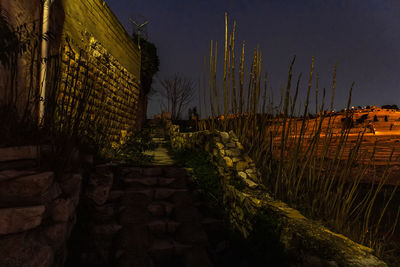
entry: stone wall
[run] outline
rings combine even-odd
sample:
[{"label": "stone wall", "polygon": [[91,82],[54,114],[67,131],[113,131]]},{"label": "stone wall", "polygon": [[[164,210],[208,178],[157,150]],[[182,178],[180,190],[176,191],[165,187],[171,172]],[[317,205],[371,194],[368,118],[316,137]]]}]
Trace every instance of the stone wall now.
[{"label": "stone wall", "polygon": [[213,164],[218,168],[219,174],[224,178],[221,182],[223,187],[224,204],[230,219],[230,223],[246,238],[253,233],[253,227],[256,223],[255,218],[262,214],[272,219],[274,228],[276,231],[281,244],[288,253],[307,266],[388,266],[372,254],[373,250],[354,242],[342,235],[334,233],[322,226],[306,218],[296,210],[289,207],[284,203],[271,197],[260,183],[260,174],[255,167],[254,163],[244,151],[242,146],[233,132],[206,131],[189,133],[179,133],[179,127],[167,121],[167,127],[170,134],[172,147],[177,149],[188,148],[186,149],[204,150],[208,152]]},{"label": "stone wall", "polygon": [[46,152],[46,147],[30,146],[0,148],[0,266],[30,266],[34,267],[41,266],[62,266],[67,256],[67,241],[76,222],[76,210],[80,197],[82,181],[82,174],[79,168],[70,168],[68,172],[57,173],[39,168],[39,163],[42,157]]},{"label": "stone wall", "polygon": [[[53,17],[63,17],[64,21],[59,21],[53,25],[63,25],[62,29],[54,29],[54,32],[59,32],[60,45],[59,49],[56,44],[52,47],[53,53],[60,51],[62,58],[61,64],[62,74],[60,99],[64,99],[66,94],[70,105],[79,95],[74,93],[72,97],[68,97],[68,93],[71,94],[69,88],[73,87],[73,91],[84,91],[93,88],[86,101],[94,105],[90,112],[90,118],[103,125],[102,132],[116,144],[126,135],[140,127],[136,122],[142,120],[137,117],[141,103],[139,103],[140,87],[140,55],[137,47],[123,27],[103,0],[59,0],[53,6]],[[53,18],[54,23],[57,18]]]},{"label": "stone wall", "polygon": [[[25,108],[27,103],[36,101],[35,91],[37,91],[38,78],[39,72],[36,64],[31,68],[33,58],[37,62],[39,51],[39,47],[35,47],[31,41],[30,45],[26,44],[27,49],[25,53],[18,58],[13,62],[12,66],[6,67],[0,64],[0,105],[10,104],[10,102],[15,103],[17,108],[21,111]],[[11,28],[12,33],[18,32],[22,40],[26,41],[36,39],[40,31],[40,21],[41,15],[40,0],[20,0],[16,1],[0,1],[0,14],[5,17]],[[5,33],[2,33],[2,39]],[[18,82],[14,82],[16,79]]]},{"label": "stone wall", "polygon": [[122,196],[123,192],[111,189],[114,183],[114,166],[110,164],[95,164],[92,155],[81,153],[75,148],[72,154],[72,159],[64,171],[59,172],[47,171],[45,166],[40,162],[53,155],[47,146],[4,147],[0,149],[0,267],[45,267],[64,266],[68,258],[68,266],[104,266],[109,262],[108,258],[114,237],[121,228],[114,216],[117,209],[116,201]]},{"label": "stone wall", "polygon": [[[85,101],[91,107],[84,109],[87,114],[85,119],[94,121],[98,124],[88,131],[97,131],[94,135],[102,134],[112,142],[117,143],[127,134],[140,128],[146,115],[141,109],[147,106],[143,102],[148,100],[140,91],[140,54],[138,48],[121,24],[103,0],[54,0],[51,8],[49,44],[50,48],[49,56],[45,59],[48,66],[46,94],[46,99],[59,99],[58,104],[63,105],[68,112],[76,113],[78,102]],[[21,112],[27,102],[25,95],[30,95],[29,103],[33,103],[32,108],[37,110],[38,102],[39,85],[38,78],[39,73],[40,41],[35,49],[30,47],[27,52],[20,56],[17,88]],[[32,36],[32,45],[39,40],[42,11],[40,1],[36,0],[32,1],[20,0],[22,1],[6,1],[0,2],[0,9],[8,13],[10,25],[14,30],[26,22],[28,33],[36,32]],[[0,77],[0,85],[6,89],[0,91],[0,104],[8,99],[6,93],[10,87],[8,74],[2,73]],[[102,130],[98,130],[98,125],[102,125]],[[33,114],[38,114],[36,110]]]}]

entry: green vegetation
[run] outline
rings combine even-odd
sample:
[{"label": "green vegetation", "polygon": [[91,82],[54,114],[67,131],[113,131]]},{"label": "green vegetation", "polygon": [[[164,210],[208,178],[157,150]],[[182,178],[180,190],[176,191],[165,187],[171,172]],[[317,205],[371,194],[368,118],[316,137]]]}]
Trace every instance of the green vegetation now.
[{"label": "green vegetation", "polygon": [[177,162],[184,164],[188,167],[193,169],[193,173],[196,181],[199,185],[204,191],[207,196],[217,204],[222,206],[222,195],[221,178],[218,173],[214,166],[211,164],[209,156],[207,152],[201,151],[202,152],[197,151],[195,152],[191,150],[175,150],[174,153],[174,157]]},{"label": "green vegetation", "polygon": [[[45,60],[48,67],[47,74],[46,96],[44,100],[40,100],[39,80],[40,65],[38,59],[40,55],[40,45],[42,41],[53,38],[52,33],[41,36],[40,22],[27,22],[14,28],[8,23],[9,15],[0,9],[0,63],[4,69],[4,75],[8,83],[0,85],[1,98],[0,107],[0,114],[2,138],[0,142],[0,146],[6,146],[43,143],[50,144],[55,156],[50,158],[55,162],[50,163],[56,169],[61,167],[72,154],[73,150],[78,147],[88,153],[95,154],[102,158],[109,156],[115,156],[115,147],[119,145],[122,137],[134,129],[127,121],[123,131],[115,131],[122,122],[117,108],[127,101],[126,96],[111,90],[106,82],[100,83],[93,78],[93,69],[89,70],[91,66],[103,65],[106,72],[105,77],[112,71],[110,55],[106,53],[91,58],[92,50],[97,48],[98,43],[94,42],[84,49],[80,49],[74,46],[72,41],[66,35],[64,44],[59,51],[52,51]],[[152,77],[158,70],[159,62],[154,44],[142,41],[142,85],[148,89],[140,91],[145,94],[150,90]],[[142,161],[148,159],[141,154],[144,145],[147,141],[138,141],[142,132],[127,141],[120,151],[123,155],[118,156]],[[45,101],[45,109],[43,121],[38,121],[38,101]],[[26,74],[26,81],[20,82],[21,70]],[[110,101],[115,101],[115,106],[109,105]]]},{"label": "green vegetation", "polygon": [[[231,249],[235,255],[231,255],[232,259],[236,259],[237,255],[241,255],[251,262],[252,266],[266,266],[269,264],[274,264],[277,266],[290,266],[290,259],[284,251],[284,248],[279,239],[280,227],[274,218],[263,212],[256,215],[246,214],[245,217],[249,219],[254,229],[246,240],[239,233],[228,226],[225,234],[229,237]],[[180,163],[193,170],[193,175],[198,185],[204,193],[208,201],[208,205],[214,209],[213,213],[222,217],[227,221],[229,221],[226,211],[226,206],[223,205],[223,199],[221,182],[221,178],[216,169],[211,163],[208,153],[203,151],[183,150],[174,150],[174,156],[175,160]],[[237,265],[237,262],[232,263]]]},{"label": "green vegetation", "polygon": [[[151,89],[153,80],[153,76],[159,71],[159,66],[160,62],[157,54],[157,50],[156,46],[152,43],[140,37],[141,60],[141,84],[145,94],[149,93]],[[138,40],[138,35],[133,34],[132,39],[136,44]]]},{"label": "green vegetation", "polygon": [[[236,259],[237,255],[241,255],[251,262],[251,266],[266,266],[273,263],[277,266],[289,266],[291,260],[285,252],[284,248],[279,239],[280,227],[275,219],[264,212],[261,213],[256,215],[246,214],[245,217],[249,219],[254,229],[246,240],[239,233],[231,228],[227,227],[226,234],[229,238],[233,255],[231,259]],[[174,150],[174,156],[175,160],[189,168],[193,169],[193,175],[198,185],[204,193],[208,201],[210,206],[214,208],[213,212],[228,221],[229,219],[226,213],[226,206],[223,205],[223,197],[222,192],[221,179],[215,167],[211,164],[209,156],[206,152],[202,151],[184,150]],[[232,264],[237,264],[237,262],[232,262]]]},{"label": "green vegetation", "polygon": [[127,139],[127,141],[120,146],[116,147],[108,157],[126,164],[140,166],[146,165],[153,160],[152,156],[143,153],[147,150],[154,150],[158,145],[152,140],[151,133],[151,128],[143,127],[140,131],[134,134]]},{"label": "green vegetation", "polygon": [[[378,200],[383,193],[382,189],[389,176],[389,166],[392,156],[388,157],[386,169],[379,174],[375,171],[369,172],[369,178],[379,182],[370,184],[366,187],[361,183],[368,170],[375,170],[374,159],[376,147],[372,153],[366,155],[362,150],[365,130],[351,137],[350,131],[353,126],[353,116],[350,110],[353,83],[350,88],[346,111],[344,112],[343,127],[337,127],[337,117],[330,112],[334,107],[337,63],[334,68],[330,105],[326,105],[326,90],[322,89],[322,102],[318,74],[315,79],[314,58],[312,58],[305,101],[300,109],[298,102],[302,74],[293,82],[294,57],[290,63],[286,87],[282,87],[279,104],[275,106],[272,91],[268,92],[268,75],[261,72],[262,55],[259,48],[255,49],[247,75],[245,73],[245,44],[241,48],[238,68],[235,56],[235,22],[232,33],[228,35],[228,25],[226,16],[226,22],[223,83],[221,88],[217,87],[216,67],[217,60],[216,45],[212,41],[208,72],[206,58],[204,74],[209,73],[208,89],[205,88],[206,82],[204,77],[204,104],[209,97],[210,118],[198,122],[198,129],[217,129],[225,131],[233,130],[256,163],[258,169],[262,172],[265,184],[275,197],[302,211],[307,216],[320,221],[326,225],[358,242],[373,248],[378,256],[385,256],[386,245],[395,233],[399,234],[397,225],[399,213],[397,203],[392,203],[397,187],[391,188],[383,203]],[[310,107],[312,88],[315,92],[315,115],[312,119]]]}]

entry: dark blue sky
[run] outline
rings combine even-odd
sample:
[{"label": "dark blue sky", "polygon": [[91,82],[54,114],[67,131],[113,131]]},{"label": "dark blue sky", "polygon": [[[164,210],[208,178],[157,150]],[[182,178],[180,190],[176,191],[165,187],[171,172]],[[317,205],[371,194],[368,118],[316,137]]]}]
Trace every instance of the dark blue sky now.
[{"label": "dark blue sky", "polygon": [[[224,11],[228,12],[229,22],[237,21],[236,46],[239,47],[242,41],[246,41],[248,60],[258,43],[263,53],[263,71],[268,71],[275,94],[278,96],[280,84],[286,81],[288,68],[291,58],[296,54],[295,75],[303,71],[303,85],[301,89],[305,94],[312,54],[316,57],[316,70],[320,75],[320,87],[331,88],[334,64],[338,62],[336,105],[337,109],[343,108],[347,100],[348,90],[354,80],[355,84],[352,105],[367,105],[400,104],[400,0],[235,0],[106,0],[108,4],[128,31],[132,33],[132,27],[129,22],[129,17],[137,18],[142,16],[149,20],[148,31],[149,41],[155,43],[158,49],[160,60],[160,71],[157,76],[162,78],[177,72],[183,73],[197,82],[202,73],[204,56],[209,56],[210,40],[218,40],[219,52],[223,51],[224,25]],[[159,98],[153,95],[148,112],[149,116],[160,111]],[[155,90],[160,86],[156,82]],[[330,89],[327,96],[330,100]]]}]

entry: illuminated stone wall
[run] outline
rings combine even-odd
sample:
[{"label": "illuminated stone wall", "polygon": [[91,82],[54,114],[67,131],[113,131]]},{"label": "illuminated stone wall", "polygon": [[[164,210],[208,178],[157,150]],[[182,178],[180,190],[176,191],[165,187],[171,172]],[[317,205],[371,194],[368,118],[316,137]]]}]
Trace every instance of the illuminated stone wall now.
[{"label": "illuminated stone wall", "polygon": [[[45,37],[50,46],[49,56],[45,59],[48,66],[46,94],[51,95],[60,88],[59,103],[66,105],[66,109],[73,111],[79,101],[84,101],[93,106],[86,109],[85,120],[96,121],[96,125],[87,131],[99,132],[112,142],[118,143],[124,135],[136,130],[140,127],[147,112],[140,110],[145,107],[146,95],[140,92],[140,54],[136,45],[118,20],[103,0],[55,0],[51,7],[51,11],[49,35]],[[37,0],[30,1],[22,0],[20,1],[6,1],[0,2],[0,9],[6,14],[13,29],[22,29],[32,41],[27,50],[18,60],[15,95],[19,98],[19,107],[22,111],[28,101],[35,110],[31,112],[37,116],[39,86],[40,50],[41,45],[40,32],[42,20],[42,14],[41,1]],[[0,68],[0,104],[9,98],[10,84],[10,75]],[[91,88],[90,94],[85,92]]]},{"label": "illuminated stone wall", "polygon": [[56,54],[61,51],[61,93],[59,97],[59,103],[66,104],[70,108],[79,101],[86,101],[90,106],[86,108],[85,119],[89,125],[89,131],[99,132],[112,143],[117,144],[129,133],[138,129],[142,125],[137,125],[140,102],[140,55],[137,47],[115,16],[103,0],[60,0],[53,5],[52,32],[58,33],[52,47],[52,54]]},{"label": "illuminated stone wall", "polygon": [[[286,203],[273,199],[260,182],[260,174],[255,167],[254,163],[244,151],[242,146],[233,132],[207,131],[188,133],[180,133],[179,127],[167,121],[167,127],[170,135],[172,147],[176,149],[190,149],[207,151],[213,165],[215,165],[222,179],[222,185],[224,206],[229,217],[230,224],[245,238],[254,235],[256,225],[270,228],[276,233],[278,241],[285,251],[305,266],[388,266],[383,262],[373,255],[373,250],[354,242],[345,236],[332,232],[326,228],[306,218],[298,211],[289,207]],[[261,220],[265,215],[269,220]]]}]

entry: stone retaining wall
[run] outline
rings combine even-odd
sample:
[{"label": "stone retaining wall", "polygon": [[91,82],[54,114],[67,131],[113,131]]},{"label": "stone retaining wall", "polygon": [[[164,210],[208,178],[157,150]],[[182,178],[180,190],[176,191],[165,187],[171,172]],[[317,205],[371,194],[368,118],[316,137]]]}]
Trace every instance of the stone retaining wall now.
[{"label": "stone retaining wall", "polygon": [[[47,167],[39,162],[50,155],[49,147],[43,146],[26,146],[24,147],[9,147],[0,149],[0,267],[43,267],[64,266],[66,260],[72,253],[68,243],[77,220],[78,210],[83,214],[78,220],[86,219],[85,225],[90,225],[89,230],[82,235],[91,246],[91,250],[95,255],[80,253],[83,245],[78,248],[78,255],[84,257],[83,262],[88,263],[92,259],[106,261],[101,255],[107,254],[110,246],[105,240],[111,240],[121,227],[116,222],[108,219],[113,217],[114,212],[112,203],[121,196],[120,192],[110,191],[113,184],[113,165],[94,165],[93,156],[86,154],[80,154],[77,149],[73,154],[73,159],[63,172],[46,171]],[[101,244],[95,241],[100,240]]]},{"label": "stone retaining wall", "polygon": [[28,146],[24,147],[0,148],[0,266],[62,266],[67,256],[67,240],[76,221],[76,208],[79,202],[82,182],[82,175],[78,169],[61,174],[57,174],[51,171],[46,171],[39,167],[40,157],[46,148],[35,146]]},{"label": "stone retaining wall", "polygon": [[224,203],[232,225],[246,238],[252,233],[258,215],[263,214],[273,219],[273,225],[278,235],[281,244],[287,252],[301,262],[303,266],[388,266],[383,262],[373,255],[373,250],[354,242],[346,237],[332,232],[326,228],[306,218],[296,210],[291,208],[284,203],[271,197],[260,183],[260,174],[255,167],[254,163],[244,151],[242,146],[233,132],[205,131],[189,133],[180,133],[179,126],[173,125],[168,120],[167,127],[173,148],[178,149],[184,148],[208,151],[212,162],[218,169],[219,173],[223,178],[222,182],[224,199]]}]

